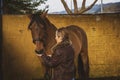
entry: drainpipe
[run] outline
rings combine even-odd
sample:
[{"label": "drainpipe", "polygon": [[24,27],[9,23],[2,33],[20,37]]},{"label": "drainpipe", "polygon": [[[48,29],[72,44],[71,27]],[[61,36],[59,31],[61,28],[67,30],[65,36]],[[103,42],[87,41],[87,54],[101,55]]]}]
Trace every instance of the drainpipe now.
[{"label": "drainpipe", "polygon": [[3,76],[2,67],[2,53],[3,55],[2,50],[2,9],[3,11],[2,6],[3,6],[2,3],[4,1],[0,0],[0,80],[3,80]]}]

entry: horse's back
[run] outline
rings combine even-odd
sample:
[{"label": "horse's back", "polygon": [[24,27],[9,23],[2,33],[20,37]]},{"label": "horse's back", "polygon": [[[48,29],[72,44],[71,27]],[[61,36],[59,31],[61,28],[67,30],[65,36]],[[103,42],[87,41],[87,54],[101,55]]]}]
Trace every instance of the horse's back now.
[{"label": "horse's back", "polygon": [[70,34],[70,38],[72,42],[75,49],[76,53],[78,53],[82,50],[88,49],[87,48],[87,37],[85,31],[81,28],[77,26],[73,25],[69,25],[71,26],[67,26],[66,29],[67,29],[69,34]]}]

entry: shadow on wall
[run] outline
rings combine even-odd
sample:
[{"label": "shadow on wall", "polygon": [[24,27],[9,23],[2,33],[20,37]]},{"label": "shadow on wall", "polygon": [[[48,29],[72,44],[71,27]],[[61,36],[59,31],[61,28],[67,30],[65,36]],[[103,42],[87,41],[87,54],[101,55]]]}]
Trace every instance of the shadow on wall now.
[{"label": "shadow on wall", "polygon": [[[40,63],[36,61],[38,61],[39,60],[35,57],[37,56],[34,56],[34,52],[33,54],[31,54],[23,49],[26,49],[22,46],[17,46],[16,44],[16,46],[9,42],[4,43],[8,45],[5,45],[3,51],[5,54],[3,54],[4,58],[3,62],[4,61],[3,69],[4,71],[4,79],[7,80],[18,80],[16,79],[23,80],[30,80],[34,77],[39,76],[39,78],[41,77],[40,73],[42,72],[41,70],[41,66],[36,66]],[[24,55],[27,53],[29,53],[29,55]],[[5,46],[9,46],[10,47],[5,47]],[[21,50],[18,49],[21,47]],[[31,61],[34,60],[34,62]],[[20,55],[15,55],[18,54]],[[28,56],[31,55],[33,56]],[[9,50],[9,54],[8,52]],[[22,52],[23,51],[25,52]]]}]

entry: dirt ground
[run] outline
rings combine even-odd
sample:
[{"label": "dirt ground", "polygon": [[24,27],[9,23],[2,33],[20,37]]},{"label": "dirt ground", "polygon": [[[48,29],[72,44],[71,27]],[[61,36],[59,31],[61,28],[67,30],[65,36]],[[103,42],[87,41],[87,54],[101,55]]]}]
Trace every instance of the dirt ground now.
[{"label": "dirt ground", "polygon": [[[108,77],[96,78],[89,78],[89,80],[120,80],[120,76],[118,77]],[[45,80],[43,79],[32,79],[35,80]],[[77,78],[76,80],[78,80]]]}]

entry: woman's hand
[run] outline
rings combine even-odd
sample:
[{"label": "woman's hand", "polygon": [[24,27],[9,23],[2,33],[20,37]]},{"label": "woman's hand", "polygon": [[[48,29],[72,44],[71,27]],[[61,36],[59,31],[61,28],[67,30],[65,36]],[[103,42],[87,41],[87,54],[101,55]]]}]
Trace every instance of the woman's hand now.
[{"label": "woman's hand", "polygon": [[36,55],[41,57],[43,55],[41,54],[36,54]]}]

